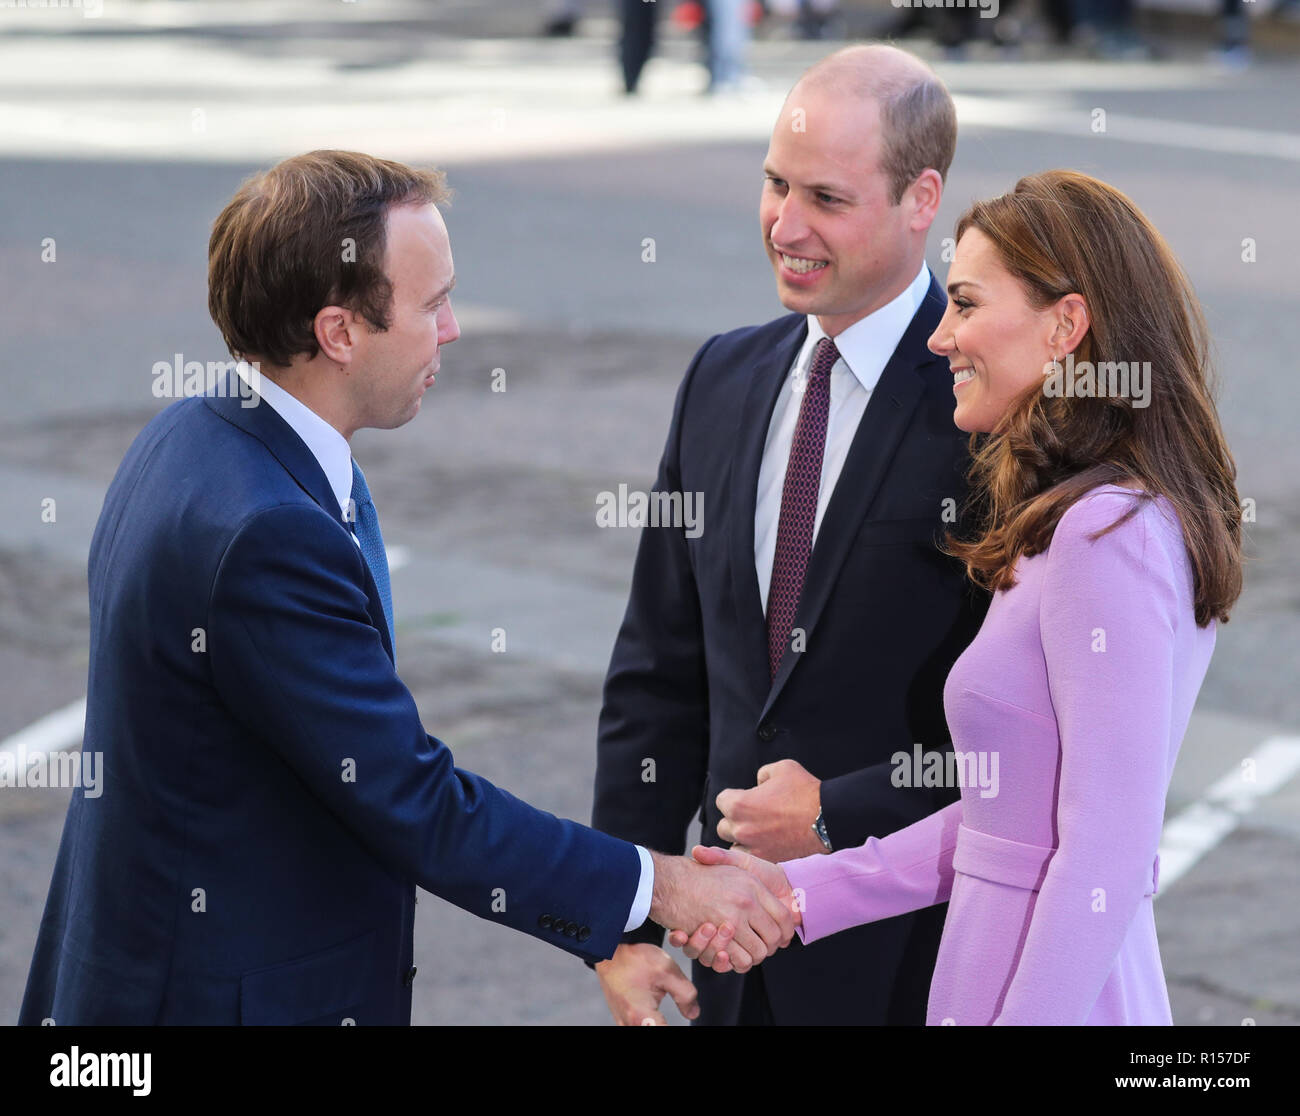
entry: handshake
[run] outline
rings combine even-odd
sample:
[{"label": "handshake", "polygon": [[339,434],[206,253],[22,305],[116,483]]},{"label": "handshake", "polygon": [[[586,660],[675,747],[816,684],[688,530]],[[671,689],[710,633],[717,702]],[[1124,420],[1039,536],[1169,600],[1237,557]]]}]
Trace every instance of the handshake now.
[{"label": "handshake", "polygon": [[669,942],[716,972],[745,972],[789,943],[801,918],[800,909],[784,871],[778,865],[738,850],[695,846],[692,859],[652,853],[656,874],[649,918],[670,931]]}]

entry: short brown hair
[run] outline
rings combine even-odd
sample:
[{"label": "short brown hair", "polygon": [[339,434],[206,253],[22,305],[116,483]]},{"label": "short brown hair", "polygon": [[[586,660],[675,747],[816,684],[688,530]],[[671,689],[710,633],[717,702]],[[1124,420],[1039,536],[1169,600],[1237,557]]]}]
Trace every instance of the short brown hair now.
[{"label": "short brown hair", "polygon": [[1213,618],[1224,622],[1242,590],[1242,510],[1236,484],[1236,467],[1217,414],[1208,330],[1193,288],[1165,240],[1127,196],[1096,178],[1069,170],[1055,170],[1021,178],[1010,193],[973,204],[957,222],[956,239],[975,228],[991,240],[1003,265],[1019,280],[1032,307],[1043,309],[1071,292],[1083,296],[1090,324],[1075,358],[1091,362],[1148,362],[1151,368],[1150,402],[1141,408],[1122,396],[1050,395],[1036,382],[1015,399],[988,438],[972,434],[971,493],[979,528],[972,539],[947,538],[947,551],[963,560],[972,579],[993,591],[1014,587],[1016,559],[1046,551],[1063,512],[1095,486],[1137,480],[1148,495],[1136,497],[1127,514],[1094,537],[1110,532],[1157,495],[1166,496],[1178,513],[1194,579],[1195,621],[1204,628]]},{"label": "short brown hair", "polygon": [[957,118],[954,102],[944,83],[921,59],[888,43],[855,44],[836,51],[813,64],[798,80],[794,89],[808,85],[828,87],[853,98],[877,102],[881,123],[880,169],[890,183],[891,204],[898,205],[908,187],[928,168],[935,169],[944,183],[955,152],[957,136]]},{"label": "short brown hair", "polygon": [[446,202],[450,197],[444,174],[349,151],[319,150],[292,157],[246,180],[215,221],[209,243],[209,312],[235,358],[260,357],[275,366],[288,366],[296,354],[318,355],[313,320],[322,307],[335,304],[353,309],[377,332],[388,328],[393,288],[384,271],[387,209],[395,205]]},{"label": "short brown hair", "polygon": [[908,187],[928,168],[935,169],[944,183],[955,152],[957,133],[956,109],[947,88],[936,75],[906,85],[896,92],[886,91],[877,98],[881,113],[883,145],[880,168],[890,181],[892,204],[897,205]]}]

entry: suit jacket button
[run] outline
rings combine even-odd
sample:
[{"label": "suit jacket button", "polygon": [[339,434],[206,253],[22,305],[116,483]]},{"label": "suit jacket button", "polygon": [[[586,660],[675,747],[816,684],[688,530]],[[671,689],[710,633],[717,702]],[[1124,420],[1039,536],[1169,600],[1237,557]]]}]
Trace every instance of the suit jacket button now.
[{"label": "suit jacket button", "polygon": [[591,929],[587,926],[583,925],[579,929],[576,937],[578,942],[584,942],[589,939],[591,935]]},{"label": "suit jacket button", "polygon": [[766,743],[770,742],[777,736],[777,728],[768,721],[759,726],[757,733],[759,739]]},{"label": "suit jacket button", "polygon": [[551,929],[553,920],[549,914],[543,914],[539,917],[538,924],[542,929]]},{"label": "suit jacket button", "polygon": [[417,972],[417,967],[412,966],[405,975],[403,979],[403,985],[409,988],[412,984]]},{"label": "suit jacket button", "polygon": [[563,927],[563,932],[570,937],[576,937],[579,928],[577,922],[570,921]]}]

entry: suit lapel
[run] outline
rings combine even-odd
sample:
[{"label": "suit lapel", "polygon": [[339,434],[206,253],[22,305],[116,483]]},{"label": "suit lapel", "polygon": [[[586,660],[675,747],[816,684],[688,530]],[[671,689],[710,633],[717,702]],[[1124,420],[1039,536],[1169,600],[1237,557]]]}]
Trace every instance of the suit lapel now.
[{"label": "suit lapel", "polygon": [[[255,406],[245,406],[238,392],[226,386],[225,393],[205,396],[203,401],[217,414],[262,442],[303,491],[351,534],[351,525],[346,522],[328,480],[315,456],[293,429],[272,407],[259,397]],[[378,629],[387,654],[393,659],[394,653],[378,590],[368,564],[363,560],[369,611],[372,621]],[[228,377],[238,375],[232,371],[227,373]]]},{"label": "suit lapel", "polygon": [[732,578],[740,651],[756,693],[765,693],[770,685],[768,662],[766,624],[756,570],[754,527],[758,479],[770,421],[777,399],[796,356],[807,335],[807,317],[791,315],[791,330],[754,369],[742,408],[737,451],[732,464],[730,503],[734,511],[730,525]]},{"label": "suit lapel", "polygon": [[[924,344],[941,318],[947,297],[933,276],[930,288],[883,371],[858,426],[817,535],[806,573],[795,624],[810,640],[862,521],[866,518],[898,446],[926,389],[918,368],[936,359]],[[802,656],[787,653],[772,683],[759,721],[765,719]],[[751,540],[753,505],[751,501]]]}]

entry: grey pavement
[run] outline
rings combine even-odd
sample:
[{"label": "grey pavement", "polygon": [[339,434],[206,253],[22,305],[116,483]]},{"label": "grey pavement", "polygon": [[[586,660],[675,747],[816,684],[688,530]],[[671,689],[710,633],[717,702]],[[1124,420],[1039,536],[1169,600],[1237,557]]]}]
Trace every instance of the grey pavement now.
[{"label": "grey pavement", "polygon": [[[489,27],[482,5],[338,5],[310,18],[303,4],[194,3],[106,4],[105,19],[55,25],[53,12],[0,28],[0,296],[7,322],[0,455],[0,740],[86,693],[85,553],[105,486],[138,428],[167,401],[151,395],[155,361],[226,358],[205,310],[206,239],[212,219],[243,177],[272,160],[312,146],[349,146],[444,166],[458,195],[446,214],[456,258],[461,332],[416,420],[396,432],[363,431],[355,438],[393,550],[399,665],[430,731],[448,741],[463,765],[564,816],[589,817],[600,680],[626,597],[636,532],[595,526],[597,493],[652,481],[677,381],[709,334],[780,314],[757,233],[757,195],[766,137],[786,87],[830,45],[756,43],[753,60],[768,89],[718,104],[702,100],[694,43],[670,35],[637,103],[615,97],[609,22],[568,43],[529,40],[533,16],[514,3]],[[1192,48],[1160,67],[1060,61],[936,63],[957,96],[963,131],[929,259],[943,277],[943,238],[968,200],[1008,190],[1019,172],[1074,165],[1129,191],[1175,247],[1208,308],[1223,377],[1222,412],[1239,466],[1241,492],[1257,500],[1245,597],[1224,627],[1170,790],[1171,819],[1271,738],[1300,735],[1300,593],[1291,557],[1300,541],[1296,394],[1291,390],[1300,128],[1278,108],[1294,102],[1295,67],[1275,60],[1236,74],[1207,66]],[[1290,779],[1157,900],[1157,919],[1176,1023],[1293,1024],[1300,1020],[1300,780]],[[570,956],[420,896],[415,1021],[449,1023],[602,1023],[608,1017],[591,973]],[[65,791],[0,790],[0,1020],[15,1017],[66,805]],[[641,262],[644,237],[656,240],[656,262]],[[1242,261],[1242,239],[1256,241],[1256,263]],[[54,238],[57,262],[40,260],[44,239]],[[44,499],[55,499],[55,523],[40,518]],[[1106,111],[1107,131],[1093,132],[1094,109]]]}]

